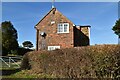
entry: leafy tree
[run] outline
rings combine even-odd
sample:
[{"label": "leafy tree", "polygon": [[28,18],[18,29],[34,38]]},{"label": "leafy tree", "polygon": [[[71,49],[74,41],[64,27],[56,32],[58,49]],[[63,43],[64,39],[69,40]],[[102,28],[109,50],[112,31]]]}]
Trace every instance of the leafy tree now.
[{"label": "leafy tree", "polygon": [[119,36],[120,39],[120,18],[119,21],[118,19],[112,29],[115,33],[115,34]]},{"label": "leafy tree", "polygon": [[118,44],[120,44],[120,18],[119,21],[118,19],[112,29],[115,33],[117,36],[118,34]]},{"label": "leafy tree", "polygon": [[0,28],[0,55],[2,55],[2,34],[1,25]]},{"label": "leafy tree", "polygon": [[22,43],[24,47],[28,48],[32,48],[33,46],[32,42],[28,41],[25,41]]},{"label": "leafy tree", "polygon": [[17,30],[15,29],[10,21],[4,21],[6,22],[2,22],[2,27],[1,25],[2,31],[2,54],[3,52],[2,56],[3,55],[11,54],[15,49],[16,51],[18,47],[18,43],[17,38],[18,38],[17,34]]},{"label": "leafy tree", "polygon": [[22,56],[28,52],[33,51],[32,49],[27,49],[23,47],[20,46],[17,51],[17,55],[22,55]]}]

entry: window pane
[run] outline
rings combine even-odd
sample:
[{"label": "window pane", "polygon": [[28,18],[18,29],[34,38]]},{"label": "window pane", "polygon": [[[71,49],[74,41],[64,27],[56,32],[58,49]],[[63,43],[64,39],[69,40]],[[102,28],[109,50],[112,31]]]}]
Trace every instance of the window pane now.
[{"label": "window pane", "polygon": [[58,29],[57,29],[59,33],[60,31],[60,25],[58,23]]},{"label": "window pane", "polygon": [[67,26],[64,26],[64,32],[67,32]]},{"label": "window pane", "polygon": [[64,32],[67,32],[68,26],[67,24],[64,24]]},{"label": "window pane", "polygon": [[62,24],[59,24],[58,27],[58,32],[63,32],[63,28]]},{"label": "window pane", "polygon": [[64,26],[69,26],[66,24],[64,24]]},{"label": "window pane", "polygon": [[60,26],[60,32],[63,32],[63,26]]}]

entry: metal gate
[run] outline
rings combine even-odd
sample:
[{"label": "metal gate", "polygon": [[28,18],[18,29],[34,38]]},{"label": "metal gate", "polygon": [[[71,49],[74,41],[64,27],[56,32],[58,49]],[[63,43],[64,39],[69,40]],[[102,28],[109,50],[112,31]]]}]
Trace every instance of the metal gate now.
[{"label": "metal gate", "polygon": [[18,56],[14,57],[4,56],[0,56],[0,67],[3,68],[11,68],[9,67],[16,68],[20,68],[20,64],[21,64],[22,57],[16,57]]}]

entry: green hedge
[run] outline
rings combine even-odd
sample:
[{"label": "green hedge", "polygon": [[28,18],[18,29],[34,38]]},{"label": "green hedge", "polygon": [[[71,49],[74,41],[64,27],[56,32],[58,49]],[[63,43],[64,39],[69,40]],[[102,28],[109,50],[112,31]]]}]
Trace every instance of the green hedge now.
[{"label": "green hedge", "polygon": [[94,46],[80,47],[65,49],[50,51],[38,51],[30,52],[24,55],[24,56],[21,67],[23,69],[29,69],[34,73],[43,73],[56,76],[56,77],[61,78],[120,78],[120,45],[98,45]]}]

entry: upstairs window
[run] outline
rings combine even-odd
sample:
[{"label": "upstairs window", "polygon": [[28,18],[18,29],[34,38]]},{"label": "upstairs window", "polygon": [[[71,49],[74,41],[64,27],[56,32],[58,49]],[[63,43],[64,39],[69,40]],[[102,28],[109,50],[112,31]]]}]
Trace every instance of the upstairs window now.
[{"label": "upstairs window", "polygon": [[58,24],[58,26],[57,33],[69,33],[69,23],[62,23]]}]

